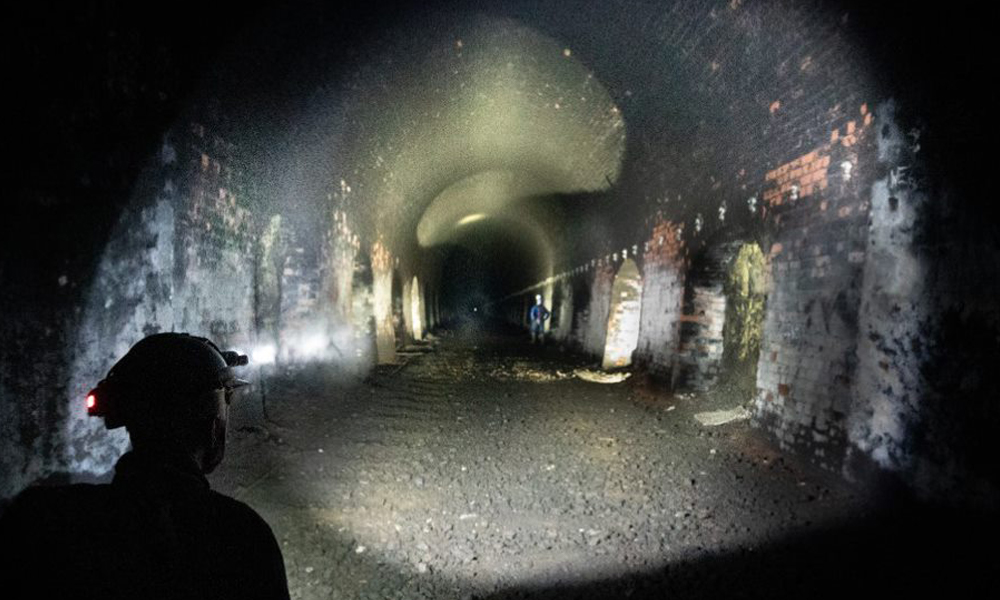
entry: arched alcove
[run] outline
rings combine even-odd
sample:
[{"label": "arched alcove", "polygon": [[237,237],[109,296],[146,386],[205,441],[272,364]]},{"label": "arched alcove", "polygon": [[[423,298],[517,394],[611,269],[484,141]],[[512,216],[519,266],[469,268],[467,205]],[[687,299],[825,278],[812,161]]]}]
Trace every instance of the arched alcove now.
[{"label": "arched alcove", "polygon": [[632,361],[632,355],[638,343],[641,309],[642,278],[638,268],[633,259],[626,259],[616,275],[612,287],[612,293],[602,365],[604,369],[629,366]]},{"label": "arched alcove", "polygon": [[726,303],[723,333],[722,381],[731,387],[741,400],[749,400],[755,392],[758,361],[759,357],[766,299],[766,260],[758,243],[751,242],[740,245],[730,265],[724,287]]},{"label": "arched alcove", "polygon": [[424,320],[424,304],[422,292],[418,277],[414,276],[411,283],[410,294],[410,319],[412,337],[416,340],[420,340],[423,338]]},{"label": "arched alcove", "polygon": [[405,343],[407,336],[406,318],[404,312],[406,304],[405,301],[405,290],[398,269],[393,269],[392,276],[391,301],[391,307],[392,323],[395,334],[395,342],[397,347]]},{"label": "arched alcove", "polygon": [[743,244],[739,241],[722,241],[709,244],[693,257],[686,279],[680,330],[680,340],[672,378],[674,388],[706,391],[716,385],[723,371],[723,334],[727,312],[727,297],[726,292],[731,267],[740,248]]}]

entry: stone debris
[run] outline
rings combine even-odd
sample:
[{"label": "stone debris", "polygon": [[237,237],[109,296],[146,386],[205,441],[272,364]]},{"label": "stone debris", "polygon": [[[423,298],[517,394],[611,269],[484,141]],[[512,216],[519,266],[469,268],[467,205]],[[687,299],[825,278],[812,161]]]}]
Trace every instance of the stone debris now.
[{"label": "stone debris", "polygon": [[750,413],[744,407],[737,407],[732,409],[712,411],[696,413],[694,417],[701,425],[709,427],[713,426],[717,426],[735,421],[745,420],[750,418]]},{"label": "stone debris", "polygon": [[517,362],[509,366],[500,366],[490,371],[490,375],[495,378],[505,380],[511,380],[541,382],[546,382],[557,381],[570,378],[573,374],[559,370],[544,370],[529,366],[527,362]]},{"label": "stone debris", "polygon": [[619,383],[626,380],[631,376],[631,372],[619,372],[611,373],[589,369],[577,369],[573,371],[574,376],[589,382],[606,384]]},{"label": "stone debris", "polygon": [[[405,369],[383,371],[357,387],[331,388],[272,384],[275,412],[285,444],[268,443],[253,431],[238,431],[229,456],[212,484],[257,508],[281,538],[293,598],[436,599],[515,598],[525,582],[573,581],[600,573],[609,588],[588,598],[635,598],[625,577],[660,565],[677,563],[710,548],[737,552],[806,522],[821,523],[854,510],[847,488],[818,484],[815,475],[766,459],[746,422],[731,425],[724,436],[693,421],[696,402],[649,402],[633,399],[631,386],[581,385],[570,378],[622,382],[630,373],[593,370],[555,353],[511,356],[480,342],[473,352],[468,341],[442,339],[436,352],[414,357]],[[696,587],[677,597],[726,597]],[[553,600],[564,596],[543,586],[533,598]]]}]

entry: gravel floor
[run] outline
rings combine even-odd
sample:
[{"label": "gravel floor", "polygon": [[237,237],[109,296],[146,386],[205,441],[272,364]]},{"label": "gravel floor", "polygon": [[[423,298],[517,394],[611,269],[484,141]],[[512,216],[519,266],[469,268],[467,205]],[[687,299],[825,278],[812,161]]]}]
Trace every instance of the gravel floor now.
[{"label": "gravel floor", "polygon": [[951,592],[984,585],[978,574],[996,567],[996,550],[980,554],[968,548],[975,527],[947,515],[889,505],[841,479],[780,454],[742,420],[708,428],[693,419],[697,412],[734,407],[712,395],[674,397],[631,381],[615,384],[588,383],[570,375],[581,363],[553,349],[538,350],[501,336],[449,335],[432,344],[433,352],[411,354],[405,367],[384,367],[366,381],[348,384],[318,370],[270,380],[268,402],[270,421],[265,427],[237,427],[226,464],[213,478],[214,487],[252,504],[272,526],[282,545],[293,598],[733,597],[874,596],[944,586]]}]

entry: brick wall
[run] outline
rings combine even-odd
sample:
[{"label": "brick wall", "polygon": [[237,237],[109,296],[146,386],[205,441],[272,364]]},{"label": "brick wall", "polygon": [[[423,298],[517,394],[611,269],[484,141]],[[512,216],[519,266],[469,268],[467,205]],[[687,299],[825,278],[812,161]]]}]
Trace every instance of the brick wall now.
[{"label": "brick wall", "polygon": [[1,493],[9,495],[31,480],[57,472],[100,473],[110,468],[127,444],[124,430],[107,432],[100,421],[87,417],[80,399],[135,342],[149,334],[164,331],[187,331],[248,352],[263,344],[276,344],[280,361],[324,359],[345,367],[363,370],[373,357],[366,283],[354,281],[360,241],[342,215],[334,214],[319,241],[310,230],[296,227],[279,216],[254,215],[241,195],[239,174],[231,145],[213,133],[212,127],[193,122],[167,135],[154,163],[146,169],[130,205],[124,209],[110,235],[83,303],[78,308],[79,322],[68,348],[69,382],[53,413],[43,418],[57,435],[38,436],[47,451],[12,436],[4,464],[13,469]]},{"label": "brick wall", "polygon": [[602,260],[593,271],[590,287],[589,299],[579,321],[579,325],[575,334],[583,351],[590,355],[599,357],[603,355],[607,328],[607,321],[610,309],[611,291],[614,278],[614,268]]},{"label": "brick wall", "polygon": [[649,372],[668,380],[672,371],[678,341],[679,323],[683,298],[685,263],[679,225],[659,216],[644,247],[642,259],[643,286],[641,302],[641,319],[639,339],[636,354],[636,362]]},{"label": "brick wall", "polygon": [[148,168],[136,192],[135,200],[122,214],[103,253],[87,298],[80,308],[81,319],[69,361],[71,374],[61,426],[63,436],[58,459],[41,468],[41,472],[57,470],[99,473],[109,469],[126,444],[124,431],[107,432],[100,421],[87,417],[80,399],[134,343],[146,335],[164,331],[185,331],[208,336],[224,344],[248,349],[254,324],[253,306],[254,252],[248,211],[237,203],[228,145],[195,123],[167,135],[155,163]]},{"label": "brick wall", "polygon": [[782,448],[804,452],[829,469],[840,469],[845,454],[846,424],[857,360],[858,316],[867,237],[870,186],[875,170],[871,116],[866,105],[861,105],[855,119],[832,131],[828,142],[766,173],[764,195],[768,217],[775,225],[775,237],[770,249],[771,284],[767,300],[757,379],[758,393],[754,410],[754,423],[772,434]]},{"label": "brick wall", "polygon": [[395,359],[396,337],[396,330],[394,319],[393,260],[392,253],[379,240],[371,246],[371,263],[373,278],[373,319],[375,323],[376,335],[376,344],[378,363],[383,364],[392,363]]},{"label": "brick wall", "polygon": [[968,199],[956,195],[955,186],[932,180],[922,140],[922,130],[900,116],[893,101],[879,107],[877,115],[879,177],[873,182],[859,321],[858,364],[851,391],[851,410],[847,420],[849,443],[847,475],[864,477],[871,463],[901,475],[924,495],[947,502],[968,502],[988,509],[1000,501],[1000,472],[990,452],[1000,420],[998,383],[983,370],[1000,362],[1000,310],[996,301],[1000,288],[995,275],[1000,264],[1000,247],[994,226]]},{"label": "brick wall", "polygon": [[555,285],[554,297],[553,324],[551,328],[551,334],[558,342],[566,342],[571,339],[573,319],[575,309],[572,284],[566,277],[558,281]]},{"label": "brick wall", "polygon": [[723,331],[726,309],[726,300],[721,283],[691,283],[689,287],[683,313],[679,318],[680,326],[680,338],[676,352],[675,367],[672,383],[673,389],[707,391],[713,387],[719,378],[723,352]]},{"label": "brick wall", "polygon": [[187,146],[178,148],[178,184],[182,187],[176,203],[177,216],[172,233],[174,248],[171,304],[175,312],[174,323],[176,330],[195,332],[208,336],[222,345],[248,348],[253,340],[253,322],[254,240],[250,211],[237,203],[231,145],[210,132],[202,124],[190,124],[190,133],[178,142]]}]

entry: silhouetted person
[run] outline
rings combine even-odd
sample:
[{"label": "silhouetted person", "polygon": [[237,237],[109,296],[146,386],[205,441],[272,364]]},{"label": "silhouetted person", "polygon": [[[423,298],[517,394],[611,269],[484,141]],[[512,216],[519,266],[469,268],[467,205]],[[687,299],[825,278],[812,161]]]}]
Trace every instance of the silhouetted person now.
[{"label": "silhouetted person", "polygon": [[545,321],[551,316],[548,310],[544,305],[542,295],[536,295],[536,303],[531,309],[529,313],[530,327],[532,343],[544,343],[545,329],[544,331]]},{"label": "silhouetted person", "polygon": [[89,414],[104,417],[107,428],[126,426],[133,449],[119,459],[112,484],[30,488],[18,496],[0,520],[0,583],[4,598],[197,598],[284,599],[289,597],[282,555],[271,529],[253,509],[236,500],[210,490],[206,475],[220,463],[224,454],[229,405],[234,389],[247,383],[234,376],[232,366],[246,363],[246,357],[220,350],[205,338],[170,333],[152,335],[135,344],[87,398]]}]

